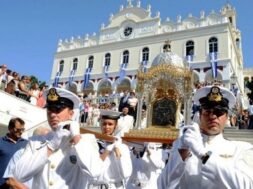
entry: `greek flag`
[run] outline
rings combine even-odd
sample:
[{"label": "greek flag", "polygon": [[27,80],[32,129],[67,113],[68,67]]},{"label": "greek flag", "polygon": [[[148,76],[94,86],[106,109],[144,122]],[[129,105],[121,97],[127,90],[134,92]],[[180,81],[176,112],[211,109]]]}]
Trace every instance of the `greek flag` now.
[{"label": "greek flag", "polygon": [[108,78],[108,75],[109,65],[105,65],[104,68],[105,77]]},{"label": "greek flag", "polygon": [[193,55],[187,55],[187,57],[186,58],[188,63],[191,63],[193,60]]},{"label": "greek flag", "polygon": [[119,76],[119,83],[123,80],[126,74],[125,68],[126,70],[127,64],[126,63],[122,63],[121,66]]},{"label": "greek flag", "polygon": [[217,78],[217,52],[211,52],[210,54],[210,58],[211,64],[212,74],[213,78]]},{"label": "greek flag", "polygon": [[90,77],[91,68],[87,68],[84,75],[84,82],[83,89],[86,89],[89,83]]},{"label": "greek flag", "polygon": [[73,81],[75,73],[76,70],[71,70],[70,72],[69,81],[69,86]]},{"label": "greek flag", "polygon": [[142,61],[141,66],[142,64],[142,70],[145,74],[147,71],[147,67],[148,61]]},{"label": "greek flag", "polygon": [[56,76],[54,80],[53,87],[58,87],[58,84],[61,73],[59,70],[56,74]]}]

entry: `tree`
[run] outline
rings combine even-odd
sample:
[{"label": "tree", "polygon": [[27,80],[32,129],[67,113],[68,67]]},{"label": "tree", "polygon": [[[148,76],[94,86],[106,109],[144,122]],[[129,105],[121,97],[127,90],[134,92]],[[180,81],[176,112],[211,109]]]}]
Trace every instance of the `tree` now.
[{"label": "tree", "polygon": [[250,93],[247,94],[250,101],[253,102],[253,80],[249,81],[246,83],[246,87],[250,90]]},{"label": "tree", "polygon": [[30,76],[31,80],[31,85],[34,83],[38,83],[39,84],[39,88],[42,88],[42,86],[46,86],[46,82],[44,81],[39,81],[37,77],[32,75]]}]

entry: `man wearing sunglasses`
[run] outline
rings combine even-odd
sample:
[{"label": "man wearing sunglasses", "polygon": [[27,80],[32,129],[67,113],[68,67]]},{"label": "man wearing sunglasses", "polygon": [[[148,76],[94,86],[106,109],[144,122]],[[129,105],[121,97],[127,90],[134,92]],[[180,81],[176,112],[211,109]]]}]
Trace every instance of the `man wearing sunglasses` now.
[{"label": "man wearing sunglasses", "polygon": [[228,89],[218,86],[207,86],[197,90],[194,96],[194,102],[200,106],[199,115],[199,125],[195,124],[184,126],[178,140],[174,142],[168,163],[161,176],[158,184],[159,188],[166,189],[166,188],[189,189],[244,189],[248,189],[253,188],[253,146],[249,143],[238,141],[229,141],[223,137],[223,130],[228,118],[228,111],[234,107],[236,102],[235,96]]},{"label": "man wearing sunglasses", "polygon": [[36,136],[29,139],[29,143],[20,159],[16,162],[13,173],[13,174],[8,177],[13,177],[19,181],[24,182],[30,179],[33,179],[33,181],[31,189],[43,189],[47,188],[58,189],[79,189],[87,188],[88,180],[89,178],[100,175],[102,161],[100,159],[97,142],[94,136],[90,134],[80,135],[79,128],[79,123],[72,120],[72,117],[75,109],[79,107],[79,97],[73,93],[64,89],[58,88],[50,88],[43,93],[47,103],[46,105],[47,111],[48,123],[53,131],[45,136]]},{"label": "man wearing sunglasses", "polygon": [[4,188],[4,185],[5,181],[3,177],[4,172],[7,166],[9,161],[15,152],[19,150],[20,149],[25,147],[28,141],[22,138],[22,133],[23,133],[25,129],[24,124],[25,126],[25,122],[20,118],[13,118],[9,121],[8,128],[9,132],[6,135],[6,136],[0,138],[0,184],[0,188]]}]

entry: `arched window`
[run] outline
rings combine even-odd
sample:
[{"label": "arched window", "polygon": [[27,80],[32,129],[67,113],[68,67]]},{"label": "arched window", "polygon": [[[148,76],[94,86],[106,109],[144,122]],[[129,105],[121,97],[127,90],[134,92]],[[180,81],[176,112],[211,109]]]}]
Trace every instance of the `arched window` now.
[{"label": "arched window", "polygon": [[238,37],[236,40],[236,44],[237,48],[240,48],[240,39]]},{"label": "arched window", "polygon": [[213,37],[209,39],[209,53],[216,52],[218,52],[218,39],[215,37]]},{"label": "arched window", "polygon": [[171,45],[169,44],[165,44],[163,47],[163,52],[169,52],[171,49]]},{"label": "arched window", "polygon": [[64,60],[61,60],[59,64],[59,72],[62,73],[64,68]]},{"label": "arched window", "polygon": [[77,70],[78,63],[78,59],[76,58],[74,58],[73,61],[73,66],[72,70]]},{"label": "arched window", "polygon": [[93,68],[94,56],[90,56],[88,59],[88,68]]},{"label": "arched window", "polygon": [[109,53],[108,53],[106,54],[105,55],[105,64],[103,65],[108,66],[110,65],[111,54]]},{"label": "arched window", "polygon": [[148,61],[149,59],[149,48],[145,47],[144,49],[143,47],[142,54],[142,61],[145,62],[143,61]]},{"label": "arched window", "polygon": [[123,62],[122,63],[124,64],[128,64],[129,62],[129,51],[127,50],[126,49],[123,53]]},{"label": "arched window", "polygon": [[186,44],[186,56],[193,55],[194,55],[194,42],[192,41],[187,41]]}]

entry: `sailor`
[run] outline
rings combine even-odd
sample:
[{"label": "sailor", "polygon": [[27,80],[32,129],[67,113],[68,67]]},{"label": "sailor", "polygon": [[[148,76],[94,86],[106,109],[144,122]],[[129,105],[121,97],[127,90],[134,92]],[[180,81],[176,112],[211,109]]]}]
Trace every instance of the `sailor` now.
[{"label": "sailor", "polygon": [[[100,176],[90,181],[89,189],[99,189],[103,187],[113,189],[124,189],[126,181],[130,176],[132,172],[132,167],[130,155],[130,150],[126,144],[122,143],[121,138],[117,137],[114,143],[102,140],[98,140],[100,156],[103,161],[103,165],[101,168],[102,172]],[[110,110],[106,110],[100,109],[101,120],[100,125],[102,134],[109,136],[114,136],[114,132],[117,126],[117,124],[120,114],[120,112]]]},{"label": "sailor", "polygon": [[242,189],[248,189],[253,188],[253,146],[249,143],[238,141],[232,141],[228,140],[223,137],[224,125],[226,124],[228,117],[228,111],[233,108],[236,102],[236,99],[232,92],[225,88],[213,85],[204,87],[197,90],[194,96],[194,100],[197,105],[200,105],[199,116],[199,125],[195,124],[183,126],[182,136],[178,140],[173,143],[173,148],[170,154],[169,160],[165,168],[162,173],[160,182],[158,182],[159,188],[164,189],[168,188],[187,189]]},{"label": "sailor", "polygon": [[44,136],[37,136],[30,138],[27,146],[24,152],[16,163],[12,172],[14,174],[7,177],[12,177],[21,182],[24,182],[33,178],[32,189],[43,189],[47,188],[58,189],[83,189],[88,187],[88,179],[100,175],[101,162],[95,137],[90,134],[80,135],[79,130],[79,124],[71,119],[74,113],[73,109],[79,108],[79,98],[71,92],[60,88],[50,88],[44,92],[47,104],[46,103],[48,122],[53,131]]},{"label": "sailor", "polygon": [[133,147],[131,155],[133,167],[133,172],[127,183],[127,189],[157,189],[157,180],[161,173],[165,165],[165,159],[163,159],[163,154],[164,150],[162,148],[162,144],[158,143],[147,142],[142,145],[137,143],[132,143],[134,147]]}]

